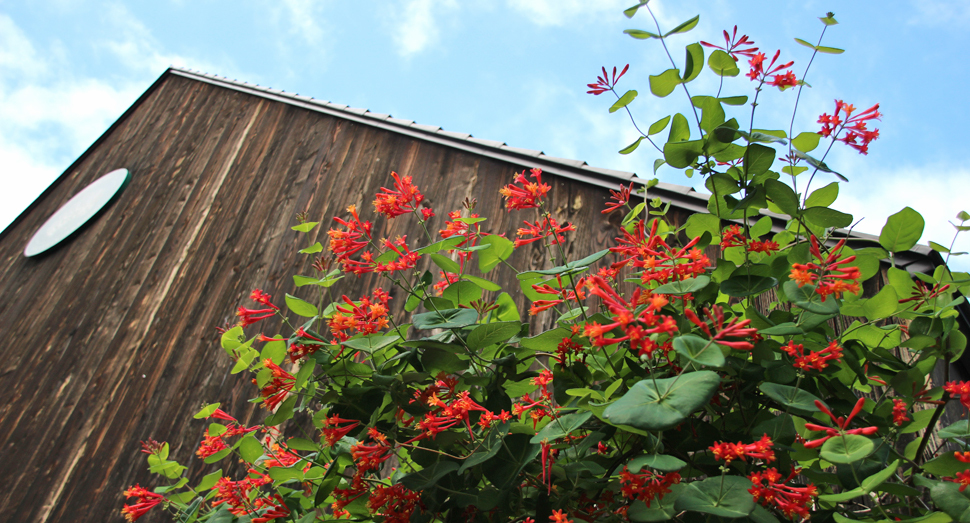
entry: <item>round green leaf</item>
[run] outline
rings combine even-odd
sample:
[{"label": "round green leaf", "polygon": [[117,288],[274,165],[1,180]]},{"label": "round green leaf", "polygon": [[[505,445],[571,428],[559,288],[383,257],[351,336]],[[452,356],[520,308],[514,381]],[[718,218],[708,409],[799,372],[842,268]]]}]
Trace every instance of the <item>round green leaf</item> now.
[{"label": "round green leaf", "polygon": [[906,207],[897,213],[890,216],[882,229],[879,239],[880,245],[888,251],[899,252],[908,250],[915,246],[922,235],[925,223],[923,217],[916,211],[909,207]]},{"label": "round green leaf", "polygon": [[317,316],[318,310],[316,306],[289,294],[286,294],[285,301],[290,311],[300,316],[310,318]]},{"label": "round green leaf", "polygon": [[652,501],[649,509],[644,502],[638,500],[631,504],[628,510],[627,515],[630,520],[637,523],[646,522],[658,522],[671,520],[680,511],[675,508],[676,502],[680,495],[688,486],[684,483],[669,485],[670,492],[664,495],[662,499]]},{"label": "round green leaf", "polygon": [[664,472],[673,472],[681,470],[687,463],[673,456],[657,454],[649,454],[636,457],[630,460],[627,464],[628,470],[633,473],[638,473],[643,467],[647,467]]},{"label": "round green leaf", "polygon": [[960,492],[960,484],[949,482],[939,482],[930,489],[930,496],[936,506],[954,519],[955,521],[962,522],[970,521],[970,492]]},{"label": "round green leaf", "polygon": [[674,350],[689,360],[702,365],[717,367],[724,366],[725,360],[720,346],[713,342],[693,335],[685,335],[674,339],[673,344]]},{"label": "round green leaf", "polygon": [[468,335],[467,342],[468,347],[474,351],[478,351],[495,343],[506,341],[519,332],[523,324],[515,320],[508,322],[496,322],[479,325]]},{"label": "round green leaf", "polygon": [[662,98],[668,96],[681,82],[680,74],[678,69],[669,69],[658,75],[649,75],[649,83],[651,91],[654,95]]},{"label": "round green leaf", "polygon": [[755,275],[735,274],[721,284],[720,291],[728,296],[737,297],[745,297],[759,294],[778,285],[778,280],[772,277],[768,277]]},{"label": "round green leaf", "polygon": [[710,282],[710,277],[703,275],[695,278],[690,278],[665,284],[660,286],[651,292],[654,294],[681,295],[698,291],[707,286]]},{"label": "round green leaf", "polygon": [[627,425],[644,430],[664,430],[675,427],[695,411],[709,402],[720,383],[720,376],[712,371],[698,371],[683,374],[678,377],[657,380],[645,379],[635,384],[627,393],[604,410],[603,414],[607,421],[615,425]]},{"label": "round green leaf", "polygon": [[822,445],[820,452],[821,458],[832,463],[841,464],[847,464],[856,462],[863,459],[872,453],[875,447],[873,442],[869,438],[859,435],[848,434],[843,436],[836,436],[829,439]]},{"label": "round green leaf", "polygon": [[722,50],[713,50],[708,59],[708,66],[717,75],[721,76],[736,77],[740,72],[737,63],[729,54]]},{"label": "round green leaf", "polygon": [[766,382],[760,385],[759,389],[773,400],[784,406],[798,409],[803,411],[814,412],[819,410],[815,405],[814,401],[821,401],[817,397],[799,388],[773,383]]},{"label": "round green leaf", "polygon": [[701,481],[689,483],[677,500],[675,506],[678,511],[693,511],[728,518],[739,518],[748,516],[755,507],[755,502],[748,490],[752,485],[750,480],[746,477],[729,475],[711,477]]}]

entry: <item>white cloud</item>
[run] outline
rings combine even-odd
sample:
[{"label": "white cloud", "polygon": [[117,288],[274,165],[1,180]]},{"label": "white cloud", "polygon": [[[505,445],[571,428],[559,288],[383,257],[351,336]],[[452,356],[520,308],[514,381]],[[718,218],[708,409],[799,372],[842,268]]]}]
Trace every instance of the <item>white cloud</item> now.
[{"label": "white cloud", "polygon": [[392,14],[392,24],[393,37],[399,54],[405,57],[412,56],[434,45],[439,40],[439,16],[442,10],[454,9],[457,5],[456,0],[409,0]]},{"label": "white cloud", "polygon": [[[622,14],[623,10],[638,3],[634,0],[507,0],[508,6],[526,17],[533,23],[540,26],[566,26],[575,27],[581,24],[626,20]],[[675,16],[671,16],[663,4],[650,4],[650,9],[656,17],[662,28],[670,29],[682,21]],[[644,8],[635,16],[642,17],[640,25],[645,25],[644,29],[652,28],[653,22]]]},{"label": "white cloud", "polygon": [[183,67],[228,75],[228,71],[221,71],[212,64],[176,54],[164,52],[161,45],[152,35],[150,30],[122,4],[112,4],[105,10],[106,21],[112,29],[110,33],[113,37],[97,42],[96,46],[105,48],[117,58],[130,71],[158,75],[170,66]]},{"label": "white cloud", "polygon": [[321,4],[316,0],[282,0],[282,4],[288,12],[293,32],[301,36],[308,44],[316,46],[322,43],[323,31],[316,21],[319,16],[315,9]]},{"label": "white cloud", "polygon": [[10,75],[20,75],[30,78],[43,73],[46,69],[45,64],[39,60],[36,50],[24,33],[9,16],[0,14],[0,70],[3,70],[5,76]]}]

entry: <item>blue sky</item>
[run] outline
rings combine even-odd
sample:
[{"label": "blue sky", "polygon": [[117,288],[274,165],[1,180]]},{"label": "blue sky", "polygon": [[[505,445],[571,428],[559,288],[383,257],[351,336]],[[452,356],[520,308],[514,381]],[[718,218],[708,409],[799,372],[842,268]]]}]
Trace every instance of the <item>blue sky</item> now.
[{"label": "blue sky", "polygon": [[[621,33],[628,28],[652,29],[645,11],[628,21],[620,12],[635,0],[273,0],[124,2],[97,0],[51,0],[39,2],[0,0],[0,183],[14,198],[0,209],[0,227],[4,227],[103,132],[169,65],[186,67],[408,119],[604,167],[633,171],[650,178],[657,153],[646,146],[626,157],[616,153],[637,136],[622,113],[608,114],[609,94],[596,97],[584,93],[602,66],[632,64],[617,89],[637,89],[642,95],[630,106],[641,125],[663,116],[688,109],[681,91],[661,100],[649,95],[648,76],[670,67],[657,42],[635,40]],[[841,23],[828,31],[824,44],[848,50],[842,56],[820,56],[811,67],[795,130],[818,130],[817,115],[832,112],[837,97],[862,109],[881,103],[880,137],[865,158],[846,147],[835,147],[826,162],[849,178],[835,207],[863,218],[857,230],[877,234],[888,215],[910,204],[927,219],[923,239],[949,245],[953,229],[945,222],[970,205],[970,174],[964,156],[965,87],[970,74],[960,58],[969,43],[970,2],[935,0],[856,2],[842,8],[814,1],[790,2],[655,0],[652,4],[665,30],[699,13],[701,22],[693,31],[670,40],[675,59],[682,62],[683,46],[696,40],[721,41],[720,30],[736,25],[770,55],[778,48],[800,78],[810,54],[792,39],[816,40],[822,26],[817,17],[832,9]],[[787,128],[794,92],[764,94],[755,127]],[[717,87],[714,75],[706,74],[691,84],[692,94],[711,94]],[[725,86],[728,94],[752,94],[753,84],[742,76]],[[694,185],[678,171],[662,168],[658,176],[664,182]],[[970,235],[957,242],[957,250],[970,250]],[[968,269],[967,259],[952,265]]]}]

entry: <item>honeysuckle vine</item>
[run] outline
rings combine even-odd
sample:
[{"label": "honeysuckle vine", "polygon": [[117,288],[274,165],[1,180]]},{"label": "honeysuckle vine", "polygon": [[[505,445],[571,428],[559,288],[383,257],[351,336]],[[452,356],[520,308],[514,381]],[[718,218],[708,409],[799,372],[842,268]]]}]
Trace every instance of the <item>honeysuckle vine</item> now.
[{"label": "honeysuckle vine", "polygon": [[[182,522],[444,521],[542,523],[620,521],[967,521],[970,509],[970,421],[970,382],[950,378],[950,363],[960,358],[967,341],[957,317],[970,277],[939,265],[931,274],[911,274],[895,266],[895,254],[911,249],[922,235],[923,219],[909,207],[890,217],[876,241],[850,237],[853,217],[832,207],[846,178],[825,163],[837,141],[865,155],[878,138],[879,104],[861,111],[835,96],[835,107],[816,108],[818,123],[794,135],[796,111],[809,67],[797,78],[794,65],[843,52],[821,42],[837,20],[826,13],[817,43],[763,52],[756,46],[757,28],[723,30],[724,43],[688,42],[681,64],[670,50],[698,24],[699,16],[664,32],[645,1],[624,13],[648,12],[653,29],[625,31],[670,58],[671,68],[649,77],[649,93],[684,108],[644,127],[635,122],[636,90],[617,91],[632,66],[604,68],[588,93],[616,95],[609,112],[623,110],[641,136],[619,153],[638,153],[656,169],[674,169],[701,176],[712,194],[707,212],[675,220],[668,203],[646,196],[656,182],[620,185],[604,203],[603,213],[624,213],[609,248],[572,259],[566,245],[581,231],[546,203],[552,186],[537,167],[511,173],[501,192],[518,228],[497,231],[468,198],[460,209],[432,210],[420,189],[433,181],[392,172],[370,206],[356,201],[326,227],[301,214],[293,231],[306,236],[309,273],[292,276],[299,296],[255,289],[237,311],[238,325],[222,330],[221,344],[237,373],[251,373],[260,414],[252,423],[239,421],[246,404],[207,404],[195,415],[201,440],[187,467],[171,457],[168,444],[149,439],[142,445],[151,471],[160,477],[153,490],[133,485],[121,513],[131,521],[163,509]],[[765,89],[785,90],[792,117],[780,125],[760,121],[758,95]],[[383,239],[373,236],[389,220],[417,220],[425,236]],[[378,286],[338,295],[331,288],[366,274],[378,276]],[[543,265],[515,268],[508,259],[517,248],[545,254]],[[717,76],[717,93],[695,96],[687,86],[702,74]],[[970,230],[968,213],[960,212],[954,234]],[[946,408],[957,421],[941,427]],[[961,254],[931,242],[946,257]],[[810,191],[815,176],[830,183]],[[281,323],[284,333],[264,332]],[[637,151],[644,139],[655,148]]]}]

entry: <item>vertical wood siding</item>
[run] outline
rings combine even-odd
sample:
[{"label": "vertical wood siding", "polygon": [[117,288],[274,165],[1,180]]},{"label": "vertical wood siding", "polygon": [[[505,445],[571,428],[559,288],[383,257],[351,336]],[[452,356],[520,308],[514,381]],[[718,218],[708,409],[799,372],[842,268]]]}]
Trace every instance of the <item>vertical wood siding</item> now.
[{"label": "vertical wood siding", "polygon": [[[284,293],[311,298],[311,289],[294,287],[290,274],[311,274],[308,258],[297,253],[307,238],[290,230],[295,214],[307,209],[311,220],[324,222],[310,238],[324,243],[331,217],[353,203],[371,217],[373,194],[391,183],[390,171],[412,176],[438,215],[430,226],[442,228],[447,211],[459,209],[463,198],[475,197],[487,231],[511,234],[530,212],[505,212],[498,190],[518,171],[532,166],[509,164],[170,74],[50,191],[0,238],[0,421],[0,514],[10,521],[121,521],[122,490],[133,483],[154,486],[138,444],[148,437],[172,443],[171,456],[193,469],[201,468],[194,454],[207,423],[190,417],[203,402],[217,401],[243,421],[261,419],[248,399],[256,391],[245,374],[229,375],[231,363],[219,346],[216,327],[234,321],[235,306],[248,304],[248,293],[258,286],[281,303]],[[102,174],[119,167],[129,168],[133,180],[111,207],[62,246],[31,260],[21,254],[31,235],[60,205]],[[580,231],[571,235],[571,258],[604,249],[615,233],[618,217],[599,214],[609,192],[550,176],[552,208],[558,220],[574,222]],[[426,245],[422,232],[402,217],[395,221],[375,220],[375,236],[407,235],[411,245]],[[354,297],[380,283],[374,275],[345,279],[333,289]],[[538,243],[517,250],[509,262],[522,269],[543,258]],[[495,271],[506,289],[518,289],[514,274],[500,268]],[[392,302],[400,312],[404,299],[398,292]],[[264,333],[275,332],[279,324],[263,324]],[[420,267],[436,270],[424,259]]]}]

